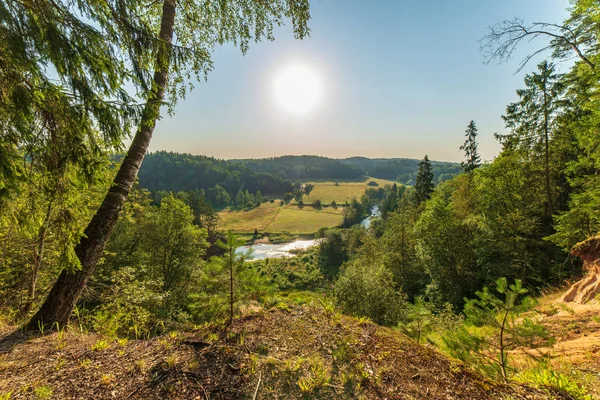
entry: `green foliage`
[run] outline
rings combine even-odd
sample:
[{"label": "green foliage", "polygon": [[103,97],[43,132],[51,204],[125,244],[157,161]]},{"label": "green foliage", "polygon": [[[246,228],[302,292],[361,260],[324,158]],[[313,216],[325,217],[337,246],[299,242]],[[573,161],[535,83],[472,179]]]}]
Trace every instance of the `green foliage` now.
[{"label": "green foliage", "polygon": [[345,247],[342,230],[337,229],[327,229],[323,238],[319,245],[319,266],[321,271],[325,276],[334,277],[338,274],[340,266],[347,260],[348,256]]},{"label": "green foliage", "polygon": [[478,133],[475,123],[472,119],[468,126],[465,134],[466,138],[464,143],[460,146],[460,150],[464,150],[466,160],[461,163],[461,170],[464,172],[470,172],[477,168],[481,165],[481,159],[478,153],[476,137],[477,137]]},{"label": "green foliage", "polygon": [[[364,157],[352,157],[343,160],[344,163],[350,164],[362,169],[364,171],[364,175],[376,178],[385,179],[400,182],[409,185],[414,184],[417,176],[420,160],[403,158],[379,159],[372,159]],[[460,163],[432,161],[432,168],[434,175],[434,179],[438,184],[460,173]]]},{"label": "green foliage", "polygon": [[107,248],[104,262],[94,275],[92,285],[103,289],[97,293],[98,302],[85,303],[87,307],[93,307],[90,325],[108,335],[138,337],[159,331],[158,327],[169,321],[184,322],[190,318],[189,297],[197,287],[206,246],[206,230],[195,225],[192,210],[180,200],[170,195],[162,199],[159,207],[151,205],[146,192],[134,192]]},{"label": "green foliage", "polygon": [[362,221],[366,215],[366,210],[364,206],[357,199],[353,198],[348,206],[344,208],[342,212],[344,219],[342,225],[345,227],[349,227]]},{"label": "green foliage", "polygon": [[406,309],[406,296],[395,288],[392,272],[375,258],[371,244],[365,246],[360,254],[355,259],[343,265],[338,279],[335,284],[335,296],[336,302],[344,312],[356,316],[368,317],[378,324],[392,326],[397,324],[402,318]]},{"label": "green foliage", "polygon": [[433,303],[425,301],[422,296],[417,296],[412,304],[408,304],[407,311],[401,322],[398,326],[401,332],[414,339],[419,343],[425,340],[433,342],[430,337],[433,333],[442,334],[447,331],[452,331],[460,327],[463,318],[454,314],[451,305],[447,303],[440,307]]},{"label": "green foliage", "polygon": [[487,287],[476,293],[478,298],[467,300],[464,308],[465,320],[465,326],[453,332],[449,332],[444,336],[443,341],[452,355],[470,364],[492,376],[499,376],[506,381],[513,370],[509,362],[509,352],[524,347],[531,347],[541,344],[551,344],[554,340],[545,330],[543,326],[526,317],[521,317],[522,313],[531,308],[533,299],[524,296],[527,292],[519,280],[509,286],[505,278],[501,278],[496,281],[495,294]]},{"label": "green foliage", "polygon": [[43,385],[45,386],[39,386],[34,389],[35,398],[40,400],[45,399],[49,399],[52,397],[53,391],[51,387],[47,385]]},{"label": "green foliage", "polygon": [[574,400],[592,400],[593,398],[585,386],[581,385],[571,377],[559,371],[554,370],[542,364],[536,368],[522,372],[515,376],[515,380],[522,383],[544,389],[548,389],[550,394],[560,394]]},{"label": "green foliage", "polygon": [[421,162],[420,162],[415,184],[416,193],[416,197],[417,203],[421,203],[430,198],[432,192],[434,188],[433,179],[434,173],[433,175],[431,163],[427,155],[426,154]]},{"label": "green foliage", "polygon": [[381,238],[383,262],[388,266],[394,275],[394,280],[399,286],[411,299],[416,296],[422,293],[430,280],[426,269],[418,256],[417,247],[417,237],[414,229],[419,216],[418,209],[415,205],[402,201],[396,211],[389,214],[384,231]]},{"label": "green foliage", "polygon": [[[427,271],[443,302],[448,302],[460,309],[464,297],[473,293],[480,286],[479,279],[479,268],[474,243],[474,237],[478,229],[478,222],[469,215],[468,206],[462,203],[469,199],[470,195],[462,196],[469,188],[468,176],[462,175],[453,180],[440,185],[430,200],[426,202],[425,207],[414,227],[416,238],[416,250],[421,263]],[[463,191],[455,189],[466,185]]]},{"label": "green foliage", "polygon": [[92,327],[95,331],[111,337],[133,337],[137,339],[147,336],[152,333],[156,333],[156,328],[164,324],[161,319],[166,317],[162,308],[170,293],[163,291],[163,285],[161,280],[154,280],[141,276],[140,272],[131,267],[125,267],[114,272],[112,276],[112,285],[102,293],[101,304],[95,309],[91,319]]},{"label": "green foliage", "polygon": [[266,278],[261,275],[254,264],[245,262],[245,257],[236,254],[235,249],[243,244],[233,233],[227,232],[226,241],[220,241],[218,245],[225,250],[225,255],[221,257],[211,257],[200,273],[197,289],[191,294],[189,307],[195,320],[201,322],[227,319],[231,322],[235,313],[239,311],[240,307],[250,301],[260,302],[273,291]]}]

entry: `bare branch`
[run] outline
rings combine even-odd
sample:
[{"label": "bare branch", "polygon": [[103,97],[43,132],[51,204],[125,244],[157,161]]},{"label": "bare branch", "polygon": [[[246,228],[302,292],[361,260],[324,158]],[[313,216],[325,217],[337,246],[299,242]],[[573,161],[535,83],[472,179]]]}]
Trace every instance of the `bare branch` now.
[{"label": "bare branch", "polygon": [[501,63],[509,61],[513,56],[514,52],[519,44],[524,41],[529,42],[541,36],[551,38],[551,42],[546,46],[527,56],[520,64],[517,72],[521,70],[534,56],[543,52],[560,44],[570,47],[580,59],[593,69],[595,68],[595,64],[590,61],[584,54],[582,50],[577,36],[573,30],[567,26],[550,23],[540,22],[536,22],[528,26],[519,17],[512,20],[506,20],[489,27],[488,32],[480,41],[480,48],[485,58],[486,63],[496,60]]}]

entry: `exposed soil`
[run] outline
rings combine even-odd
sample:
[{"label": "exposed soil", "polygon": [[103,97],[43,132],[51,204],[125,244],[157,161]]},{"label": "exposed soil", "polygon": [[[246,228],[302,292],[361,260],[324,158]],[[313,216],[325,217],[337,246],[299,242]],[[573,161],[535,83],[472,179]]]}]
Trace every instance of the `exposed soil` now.
[{"label": "exposed soil", "polygon": [[560,292],[544,296],[534,312],[541,313],[541,322],[557,341],[552,347],[537,349],[549,355],[551,365],[557,369],[568,370],[564,372],[576,372],[585,374],[588,379],[588,386],[594,397],[600,399],[600,304],[597,299],[583,304],[562,302]]},{"label": "exposed soil", "polygon": [[42,391],[52,391],[52,398],[63,399],[93,398],[98,399],[295,399],[309,398],[424,399],[546,399],[548,395],[528,387],[503,385],[483,378],[458,362],[454,362],[430,348],[419,345],[393,330],[326,311],[305,306],[289,310],[282,306],[237,320],[228,331],[212,331],[208,328],[186,333],[175,333],[147,340],[118,341],[74,332],[63,334],[55,333],[42,337],[29,337],[22,334],[4,334],[0,340],[0,395],[12,392],[10,399],[34,399]]},{"label": "exposed soil", "polygon": [[587,275],[582,279],[574,284],[560,297],[559,302],[582,304],[595,300],[600,293],[600,236],[594,236],[574,246],[570,253],[582,259],[584,263],[584,267],[587,271]]}]

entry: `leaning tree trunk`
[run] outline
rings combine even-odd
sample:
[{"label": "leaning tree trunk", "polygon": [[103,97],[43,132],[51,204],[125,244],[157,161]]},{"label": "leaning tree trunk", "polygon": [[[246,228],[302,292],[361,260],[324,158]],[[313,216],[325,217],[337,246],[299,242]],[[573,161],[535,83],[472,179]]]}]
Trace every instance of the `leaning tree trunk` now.
[{"label": "leaning tree trunk", "polygon": [[83,238],[74,249],[82,268],[76,271],[63,270],[42,306],[32,318],[25,328],[31,330],[44,326],[48,329],[66,326],[74,308],[95,268],[115,225],[136,177],[148,148],[160,111],[168,80],[169,66],[176,11],[176,0],[165,0],[163,4],[161,26],[156,61],[156,69],[152,84],[152,89],[142,114],[142,121],[116,176],[113,183],[98,210],[85,230]]}]

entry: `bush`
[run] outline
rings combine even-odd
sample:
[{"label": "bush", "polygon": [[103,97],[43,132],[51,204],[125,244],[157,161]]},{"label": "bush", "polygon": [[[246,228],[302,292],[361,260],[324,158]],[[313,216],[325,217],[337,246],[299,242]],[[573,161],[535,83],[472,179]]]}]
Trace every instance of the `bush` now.
[{"label": "bush", "polygon": [[367,183],[367,186],[376,187],[380,186],[379,185],[378,183],[374,181],[371,181]]},{"label": "bush", "polygon": [[381,264],[372,265],[360,260],[345,264],[340,276],[335,285],[335,294],[336,302],[341,308],[343,312],[359,317],[367,317],[377,324],[391,326],[396,325],[404,316],[406,309],[406,296],[394,288],[392,272]]}]

